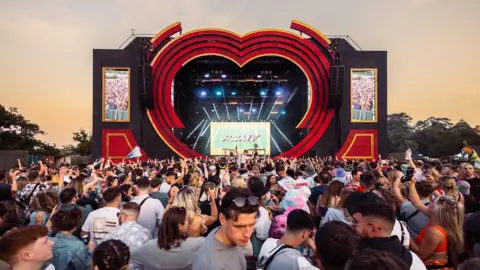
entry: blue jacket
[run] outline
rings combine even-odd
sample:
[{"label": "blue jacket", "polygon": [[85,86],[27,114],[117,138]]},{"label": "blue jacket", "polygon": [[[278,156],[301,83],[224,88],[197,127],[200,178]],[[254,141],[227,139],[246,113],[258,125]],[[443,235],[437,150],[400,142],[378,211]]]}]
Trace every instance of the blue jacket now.
[{"label": "blue jacket", "polygon": [[59,233],[54,237],[49,238],[54,242],[53,251],[53,257],[50,262],[55,266],[55,269],[70,270],[86,270],[90,269],[90,264],[91,256],[86,245],[79,239],[72,235]]}]

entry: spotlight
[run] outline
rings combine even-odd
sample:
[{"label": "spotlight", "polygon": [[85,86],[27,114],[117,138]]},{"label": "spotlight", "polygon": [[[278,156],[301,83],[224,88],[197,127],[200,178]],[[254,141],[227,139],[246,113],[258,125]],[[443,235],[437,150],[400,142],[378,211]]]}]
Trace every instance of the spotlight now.
[{"label": "spotlight", "polygon": [[240,109],[240,112],[244,112],[244,110],[242,109]]},{"label": "spotlight", "polygon": [[266,92],[265,91],[261,91],[260,94],[261,96],[265,96],[266,94]]},{"label": "spotlight", "polygon": [[216,94],[217,96],[221,96],[222,94],[222,92],[221,91],[217,91]]},{"label": "spotlight", "polygon": [[281,114],[284,115],[287,113],[285,111],[281,111]]},{"label": "spotlight", "polygon": [[225,79],[227,76],[226,74],[223,74],[222,73],[221,78]]},{"label": "spotlight", "polygon": [[210,111],[215,112],[215,110],[213,109]]},{"label": "spotlight", "polygon": [[207,72],[205,75],[204,73],[204,78],[209,78],[210,76],[209,72],[208,74]]},{"label": "spotlight", "polygon": [[277,96],[281,96],[281,92],[279,91],[277,91],[276,94]]},{"label": "spotlight", "polygon": [[252,108],[252,112],[256,112],[256,109],[254,108]]},{"label": "spotlight", "polygon": [[231,95],[234,96],[236,95],[236,92],[231,92]]},{"label": "spotlight", "polygon": [[262,75],[257,75],[257,78],[262,78]]},{"label": "spotlight", "polygon": [[206,91],[201,91],[200,95],[202,96],[206,96],[207,95]]}]

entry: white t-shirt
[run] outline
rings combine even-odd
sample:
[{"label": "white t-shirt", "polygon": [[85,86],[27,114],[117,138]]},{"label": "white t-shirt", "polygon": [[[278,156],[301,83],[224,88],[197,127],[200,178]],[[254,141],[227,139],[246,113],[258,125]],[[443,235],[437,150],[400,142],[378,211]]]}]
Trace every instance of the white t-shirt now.
[{"label": "white t-shirt", "polygon": [[412,255],[412,264],[410,268],[410,270],[426,270],[426,267],[422,261],[418,256],[418,255],[411,251],[410,252]]},{"label": "white t-shirt", "polygon": [[137,221],[137,223],[144,227],[150,231],[152,235],[156,235],[157,229],[157,225],[160,225],[161,223],[164,211],[164,207],[160,201],[154,198],[151,198],[147,195],[142,195],[133,198],[132,201],[140,205],[144,199],[146,199],[142,205],[140,211]]},{"label": "white t-shirt", "polygon": [[82,231],[89,232],[90,238],[96,246],[101,243],[106,235],[111,232],[115,230],[118,225],[118,219],[117,214],[120,210],[118,208],[110,207],[104,207],[91,212],[88,216],[85,222],[82,227]]},{"label": "white t-shirt", "polygon": [[298,189],[302,187],[306,187],[310,188],[310,184],[309,181],[306,180],[302,178],[298,178],[300,179],[296,179],[295,184],[295,188]]},{"label": "white t-shirt", "polygon": [[[404,245],[407,249],[409,248],[410,240],[410,235],[407,228],[406,224],[403,221],[401,222],[396,219],[393,230],[391,234],[391,236],[397,236],[399,240],[400,242],[401,240],[403,247]],[[402,233],[403,235],[403,243],[402,240]],[[403,233],[402,230],[402,225],[403,227]]]},{"label": "white t-shirt", "polygon": [[269,230],[271,225],[271,222],[269,218],[269,214],[267,210],[263,207],[259,207],[259,215],[256,220],[255,229],[256,236],[261,240],[267,239],[269,234]]},{"label": "white t-shirt", "polygon": [[171,187],[170,183],[169,185],[165,180],[161,185],[159,191],[160,192],[167,193],[167,195]]}]

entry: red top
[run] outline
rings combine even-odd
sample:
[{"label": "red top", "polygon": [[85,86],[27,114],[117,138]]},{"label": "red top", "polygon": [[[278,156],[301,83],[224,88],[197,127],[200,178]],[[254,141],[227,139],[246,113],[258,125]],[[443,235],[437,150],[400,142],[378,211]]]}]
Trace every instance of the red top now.
[{"label": "red top", "polygon": [[428,228],[432,227],[441,232],[443,236],[443,242],[439,245],[438,245],[434,251],[435,252],[443,252],[447,250],[448,248],[447,236],[445,231],[444,230],[441,226],[435,225],[433,226],[429,223],[426,227],[422,229],[418,235],[417,240],[418,244],[422,244],[421,243],[423,239],[424,235]]}]

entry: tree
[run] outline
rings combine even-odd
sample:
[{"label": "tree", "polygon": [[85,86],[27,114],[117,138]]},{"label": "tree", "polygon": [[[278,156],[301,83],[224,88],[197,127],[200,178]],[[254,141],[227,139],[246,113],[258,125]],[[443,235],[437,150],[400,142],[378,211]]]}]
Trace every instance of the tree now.
[{"label": "tree", "polygon": [[450,119],[446,118],[430,117],[425,120],[419,121],[412,127],[411,122],[412,118],[407,113],[398,113],[387,116],[388,135],[390,141],[389,152],[402,152],[409,148],[414,152],[422,154],[431,157],[447,157],[459,153],[461,149],[461,140],[466,140],[470,146],[480,146],[480,137],[474,129],[466,122],[462,120],[455,124],[452,123]]},{"label": "tree", "polygon": [[414,133],[409,137],[416,141],[418,145],[418,151],[421,153],[429,153],[431,156],[432,147],[443,139],[445,134],[450,130],[453,126],[450,119],[446,118],[429,117],[429,118],[423,121],[419,121],[415,124],[414,129]]},{"label": "tree", "polygon": [[65,154],[72,155],[82,155],[82,156],[91,154],[92,149],[93,145],[93,140],[92,133],[90,132],[85,131],[84,129],[80,129],[79,131],[75,132],[73,132],[73,139],[76,143],[76,145],[70,145],[64,146],[63,151]]},{"label": "tree", "polygon": [[389,152],[403,152],[409,148],[413,151],[417,151],[417,143],[408,137],[413,133],[413,128],[410,124],[412,118],[407,114],[402,112],[393,114],[387,116],[387,132],[390,143],[389,148]]},{"label": "tree", "polygon": [[0,149],[7,150],[26,150],[33,151],[35,146],[40,146],[41,142],[34,137],[45,134],[37,124],[31,122],[18,112],[17,108],[9,108],[8,110],[2,105],[0,105]]}]

